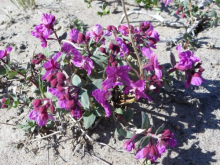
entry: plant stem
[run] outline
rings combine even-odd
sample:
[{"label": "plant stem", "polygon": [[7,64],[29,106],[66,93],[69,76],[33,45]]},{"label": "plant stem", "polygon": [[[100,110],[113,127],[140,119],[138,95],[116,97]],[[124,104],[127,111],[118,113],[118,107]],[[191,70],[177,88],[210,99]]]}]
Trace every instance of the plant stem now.
[{"label": "plant stem", "polygon": [[192,2],[193,1],[189,0],[189,8],[191,21],[191,25],[193,25],[193,21],[192,8]]},{"label": "plant stem", "polygon": [[132,36],[130,26],[129,20],[127,14],[125,7],[125,5],[124,0],[121,0],[123,8],[123,9],[126,19],[128,25],[129,35],[132,45],[133,48],[135,52],[139,65],[139,67],[141,79],[143,79],[143,71],[141,63],[140,56],[139,55],[133,39]]},{"label": "plant stem", "polygon": [[59,42],[60,47],[61,46],[61,42],[55,30],[54,33],[58,42]]},{"label": "plant stem", "polygon": [[[28,81],[35,85],[38,89],[40,87],[35,83],[37,82],[35,82],[31,79],[28,80]],[[21,73],[22,72],[17,71],[18,74],[24,77],[25,79],[26,77],[27,76]],[[1,60],[2,62],[7,65],[7,64],[2,58]],[[10,68],[12,71],[16,71],[15,69],[10,67]]]}]

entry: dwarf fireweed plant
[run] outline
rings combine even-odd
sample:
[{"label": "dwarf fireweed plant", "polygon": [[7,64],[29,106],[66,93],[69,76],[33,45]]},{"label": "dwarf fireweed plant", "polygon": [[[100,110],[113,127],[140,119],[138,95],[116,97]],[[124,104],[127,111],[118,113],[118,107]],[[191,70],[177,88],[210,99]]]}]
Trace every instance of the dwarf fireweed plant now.
[{"label": "dwarf fireweed plant", "polygon": [[[56,20],[54,15],[50,14],[43,14],[41,21],[31,32],[32,36],[38,39],[44,51],[35,54],[26,68],[22,69],[10,61],[10,54],[13,48],[7,47],[0,51],[0,70],[1,78],[11,79],[12,78],[21,78],[25,80],[24,87],[32,84],[36,97],[29,98],[25,95],[21,94],[12,94],[7,98],[2,99],[1,108],[18,108],[18,105],[29,107],[28,124],[27,129],[34,131],[37,126],[39,129],[57,122],[58,124],[61,111],[64,116],[69,114],[73,118],[79,122],[83,121],[84,129],[89,129],[98,118],[110,118],[119,124],[115,132],[116,135],[120,135],[130,139],[124,142],[124,149],[128,151],[134,151],[137,159],[141,159],[145,160],[145,164],[150,164],[155,162],[162,154],[166,152],[167,147],[175,147],[177,144],[173,133],[167,129],[164,130],[164,124],[155,131],[154,130],[146,113],[142,113],[142,124],[140,129],[131,124],[133,113],[138,110],[132,110],[128,105],[138,102],[140,98],[146,98],[146,103],[152,101],[151,94],[155,92],[159,93],[161,88],[165,88],[170,85],[173,78],[182,79],[187,89],[188,87],[201,85],[204,81],[202,77],[203,68],[200,59],[194,55],[192,51],[183,49],[181,45],[177,45],[177,52],[179,59],[178,63],[172,53],[171,60],[172,67],[165,71],[162,64],[159,63],[158,56],[154,53],[157,43],[160,39],[159,35],[149,21],[140,23],[138,27],[122,24],[117,27],[110,25],[105,28],[97,24],[89,31],[83,33],[77,29],[71,29],[68,33],[67,39],[61,40],[57,33],[55,25]],[[137,146],[137,135],[142,137]],[[56,41],[58,46],[54,46],[54,41]]]}]

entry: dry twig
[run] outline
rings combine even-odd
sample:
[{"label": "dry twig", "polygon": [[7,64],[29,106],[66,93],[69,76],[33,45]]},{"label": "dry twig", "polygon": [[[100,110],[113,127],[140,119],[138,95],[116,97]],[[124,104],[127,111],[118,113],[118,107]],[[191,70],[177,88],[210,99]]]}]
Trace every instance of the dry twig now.
[{"label": "dry twig", "polygon": [[[188,26],[188,24],[181,22],[174,22],[166,21],[162,16],[158,15],[148,14],[147,12],[141,11],[132,11],[127,13],[128,16],[134,14],[142,14],[147,15],[154,18],[155,19],[162,23],[162,25],[164,25],[170,27],[183,28],[181,27],[187,28]],[[122,23],[125,17],[125,15],[124,13],[121,17],[120,22],[121,23]]]}]

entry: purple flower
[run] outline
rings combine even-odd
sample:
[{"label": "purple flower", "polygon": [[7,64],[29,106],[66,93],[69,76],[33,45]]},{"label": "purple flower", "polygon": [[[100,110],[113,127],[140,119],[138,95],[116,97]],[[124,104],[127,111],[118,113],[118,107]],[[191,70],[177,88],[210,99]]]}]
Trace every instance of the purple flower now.
[{"label": "purple flower", "polygon": [[42,18],[41,20],[43,25],[45,25],[46,28],[53,30],[54,29],[55,21],[55,16],[51,14],[49,14],[43,13]]},{"label": "purple flower", "polygon": [[158,141],[156,145],[157,148],[159,153],[159,157],[161,157],[162,154],[166,152],[166,146],[160,144],[159,141]]},{"label": "purple flower", "polygon": [[67,56],[71,55],[71,51],[74,49],[75,49],[72,45],[66,42],[64,42],[62,46],[62,51],[66,53]]},{"label": "purple flower", "polygon": [[143,148],[142,148],[137,151],[135,158],[138,159],[142,159],[147,157],[150,151],[150,147],[148,146]]},{"label": "purple flower", "polygon": [[31,31],[31,33],[34,37],[39,38],[42,43],[41,45],[42,47],[46,47],[47,45],[47,40],[48,38],[52,33],[54,29],[55,21],[55,17],[53,15],[49,14],[43,14],[42,19],[42,23],[35,26],[35,31]]},{"label": "purple flower", "polygon": [[197,86],[199,86],[204,82],[206,81],[202,78],[202,75],[201,77],[202,72],[198,72],[197,74],[197,72],[193,74],[189,73],[186,74],[188,78],[186,82],[185,83],[185,87],[188,88],[189,88],[190,84]]},{"label": "purple flower", "polygon": [[117,40],[118,45],[120,48],[120,57],[123,57],[124,55],[128,55],[130,52],[125,42],[125,41],[120,38],[116,37],[116,42]]},{"label": "purple flower", "polygon": [[156,146],[151,144],[148,144],[147,146],[137,151],[136,155],[136,159],[140,159],[147,158],[152,162],[155,162],[159,156],[159,152]]},{"label": "purple flower", "polygon": [[79,32],[77,29],[72,29],[69,34],[70,38],[70,41],[76,43],[77,43],[78,36]]},{"label": "purple flower", "polygon": [[95,99],[96,99],[99,104],[101,104],[105,111],[107,117],[110,117],[111,114],[110,105],[108,101],[109,97],[110,99],[111,93],[111,92],[105,90],[97,89],[93,91],[92,94]]},{"label": "purple flower", "polygon": [[180,59],[180,61],[176,64],[175,68],[177,68],[179,70],[183,71],[187,70],[192,69],[193,65],[197,62],[201,60],[200,59],[194,56],[193,53],[194,52],[188,51],[182,52],[182,50],[181,45],[178,45],[177,47],[178,55]]},{"label": "purple flower", "polygon": [[148,97],[145,93],[145,81],[141,80],[138,80],[138,81],[134,83],[132,82],[131,81],[130,86],[125,89],[125,93],[128,93],[129,91],[135,94],[137,100],[142,97],[145,98],[146,98],[150,101],[151,101],[150,97]]},{"label": "purple flower", "polygon": [[71,113],[72,117],[77,118],[75,119],[80,119],[82,116],[82,112],[81,105],[77,99],[77,104],[72,110],[71,108]]},{"label": "purple flower", "polygon": [[120,81],[120,82],[122,81],[129,86],[130,82],[130,79],[128,73],[130,71],[130,67],[126,65],[126,66],[113,67],[107,66],[106,69],[107,78],[102,84],[103,87],[109,84],[110,83],[115,83],[116,81]]},{"label": "purple flower", "polygon": [[159,64],[157,56],[156,56],[150,48],[143,47],[142,50],[142,54],[148,58],[149,59],[149,63],[142,67],[148,71],[153,71],[153,70],[155,71],[155,75],[157,76],[159,80],[162,78],[162,69],[161,71],[162,67]]},{"label": "purple flower", "polygon": [[135,143],[133,141],[129,140],[125,141],[125,142],[123,146],[126,151],[132,151],[130,150],[135,149]]},{"label": "purple flower", "polygon": [[[147,28],[144,29],[148,29],[144,32],[147,37],[148,35],[148,40],[149,38],[151,42],[151,40],[154,41],[152,44],[147,44],[150,46],[155,48],[154,44],[160,40],[159,37],[159,36],[158,32],[154,30],[154,28],[150,23],[146,22],[144,23],[146,24],[141,25],[145,27],[146,25]],[[149,26],[149,28],[147,27]]]},{"label": "purple flower", "polygon": [[165,5],[166,8],[168,4],[172,3],[172,0],[161,0],[161,3],[162,1]]},{"label": "purple flower", "polygon": [[[119,25],[118,28],[119,31],[122,35],[127,36],[128,36],[129,32],[128,25]],[[133,33],[134,29],[135,28],[131,25],[130,24],[131,33]]]},{"label": "purple flower", "polygon": [[90,75],[93,68],[94,68],[93,61],[87,56],[82,56],[76,49],[72,49],[72,51],[71,51],[73,55],[72,61],[75,66],[81,68],[85,69],[87,71],[88,75]]},{"label": "purple flower", "polygon": [[58,70],[59,68],[59,63],[58,65],[57,61],[62,54],[62,52],[58,52],[58,53],[53,56],[53,57],[43,64],[44,69],[45,67],[46,73],[45,72],[44,76],[42,76],[42,80],[46,79],[50,74]]},{"label": "purple flower", "polygon": [[34,120],[36,121],[39,126],[41,126],[45,125],[48,121],[49,118],[50,120],[54,121],[54,120],[53,116],[49,114],[46,112],[40,113],[37,109],[36,111],[35,109],[31,111],[29,115],[29,119]]},{"label": "purple flower", "polygon": [[[103,31],[103,29],[101,25],[97,24],[94,25],[96,26],[94,26],[92,31],[88,31],[86,34],[86,36],[90,38],[94,38],[95,42],[100,42],[98,41],[102,38],[103,34],[105,36],[110,36],[112,33],[109,31]],[[102,42],[103,45],[105,40],[104,38],[103,38],[101,42]]]},{"label": "purple flower", "polygon": [[34,37],[39,38],[42,44],[41,45],[42,47],[46,47],[47,45],[47,40],[50,35],[51,35],[52,31],[52,30],[45,28],[46,27],[42,25],[44,24],[40,24],[35,26],[35,31],[31,31],[31,33]]},{"label": "purple flower", "polygon": [[9,45],[4,52],[4,50],[0,50],[0,59],[2,59],[8,55],[8,53],[12,51],[12,49]]},{"label": "purple flower", "polygon": [[174,135],[170,130],[166,130],[162,133],[161,140],[161,145],[165,146],[170,145],[168,146],[174,147],[178,144],[177,143],[176,139],[174,139]]}]

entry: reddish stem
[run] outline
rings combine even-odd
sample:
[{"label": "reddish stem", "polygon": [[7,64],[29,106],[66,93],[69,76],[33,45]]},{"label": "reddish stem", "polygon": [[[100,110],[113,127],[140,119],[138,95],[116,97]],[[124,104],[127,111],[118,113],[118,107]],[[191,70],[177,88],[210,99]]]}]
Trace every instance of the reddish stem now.
[{"label": "reddish stem", "polygon": [[[30,82],[36,86],[38,88],[40,87],[35,83],[37,82],[35,82],[31,79],[29,79],[29,83]],[[26,76],[20,72],[18,71],[16,72],[20,75],[22,75],[25,79],[26,77]],[[1,60],[2,62],[7,65],[7,64],[2,58]],[[14,68],[10,67],[10,68],[12,71],[16,71]]]}]

